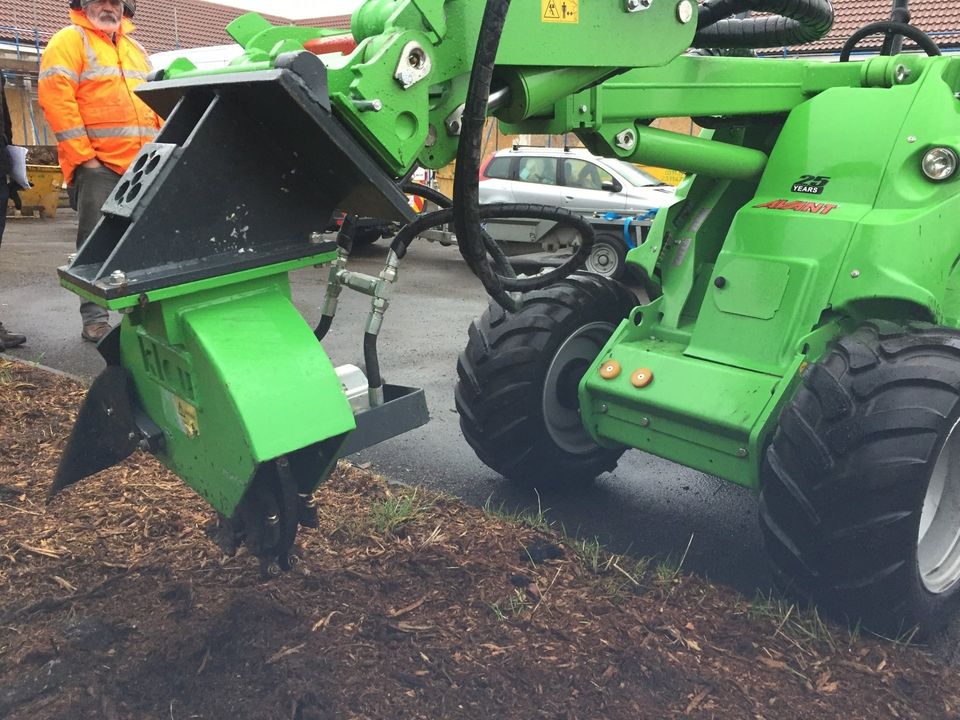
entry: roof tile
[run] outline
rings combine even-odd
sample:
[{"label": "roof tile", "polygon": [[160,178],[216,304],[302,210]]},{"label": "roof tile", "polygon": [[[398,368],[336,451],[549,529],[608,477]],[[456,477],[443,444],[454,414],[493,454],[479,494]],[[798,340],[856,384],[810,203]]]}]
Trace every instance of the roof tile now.
[{"label": "roof tile", "polygon": [[[244,11],[201,0],[174,0],[168,3],[157,0],[140,0],[136,19],[138,30],[136,37],[151,52],[229,43],[230,39],[224,31],[226,25]],[[0,0],[0,39],[12,39],[16,36],[32,45],[36,27],[38,43],[42,46],[67,20],[67,0]],[[791,51],[804,54],[837,52],[852,33],[866,23],[889,19],[891,0],[835,0],[836,19],[833,29],[826,37],[816,42],[794,47]],[[960,3],[955,0],[913,0],[910,4],[913,24],[932,35],[943,48],[960,48]],[[284,18],[267,16],[275,24],[349,28],[350,15],[292,21]],[[882,36],[864,39],[862,48],[876,48],[882,43]],[[904,45],[909,49],[912,44],[908,42]]]},{"label": "roof tile", "polygon": [[[230,43],[231,39],[225,32],[226,25],[246,11],[200,0],[175,0],[169,3],[156,0],[139,0],[135,22],[137,26],[136,38],[152,53],[156,52]],[[21,42],[34,43],[35,31],[38,43],[43,47],[53,34],[68,22],[68,0],[0,0],[0,39],[13,40],[18,36]],[[349,28],[350,15],[343,15],[297,21],[275,16],[265,15],[273,24],[293,24],[310,27]]]}]

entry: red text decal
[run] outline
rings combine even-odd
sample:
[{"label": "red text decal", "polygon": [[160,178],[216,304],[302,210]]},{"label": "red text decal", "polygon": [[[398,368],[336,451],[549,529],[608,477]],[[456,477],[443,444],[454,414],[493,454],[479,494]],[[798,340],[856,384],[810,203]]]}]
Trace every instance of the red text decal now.
[{"label": "red text decal", "polygon": [[783,199],[773,201],[753,206],[756,208],[764,208],[776,210],[786,210],[790,211],[826,215],[838,207],[838,205],[825,203],[818,203],[803,201],[791,201]]}]

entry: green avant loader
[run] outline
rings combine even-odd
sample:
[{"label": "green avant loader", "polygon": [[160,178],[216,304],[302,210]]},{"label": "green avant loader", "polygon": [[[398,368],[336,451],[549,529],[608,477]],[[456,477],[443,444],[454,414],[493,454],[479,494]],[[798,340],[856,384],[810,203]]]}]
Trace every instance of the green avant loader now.
[{"label": "green avant loader", "polygon": [[[422,391],[383,383],[376,341],[408,246],[418,233],[446,222],[454,225],[461,253],[493,300],[473,326],[459,362],[456,401],[465,437],[484,463],[511,480],[539,485],[582,482],[614,468],[624,450],[636,447],[749,488],[759,495],[759,519],[774,574],[783,588],[884,632],[937,629],[960,603],[960,190],[960,57],[947,57],[910,23],[905,1],[897,0],[890,20],[869,25],[850,38],[839,62],[757,59],[750,50],[815,41],[832,27],[829,0],[567,0],[368,0],[354,13],[350,32],[274,26],[252,13],[227,28],[246,53],[225,68],[202,72],[183,59],[156,73],[138,93],[168,120],[156,142],[147,145],[106,202],[99,225],[60,276],[66,288],[124,315],[121,325],[99,346],[108,366],[89,391],[50,494],[143,448],[153,453],[209,502],[221,516],[222,544],[229,552],[244,542],[271,576],[295,563],[297,527],[317,525],[312,495],[339,457],[423,424],[428,418]],[[574,133],[593,153],[685,171],[678,202],[659,213],[645,242],[626,258],[649,292],[643,302],[616,281],[579,272],[593,240],[591,225],[570,211],[540,205],[478,205],[478,181],[483,122],[492,114],[507,133]],[[481,228],[484,220],[515,216],[568,224],[581,234],[579,250],[562,268],[521,278]],[[363,343],[366,368],[334,367],[322,348],[344,288],[371,296]],[[404,222],[378,277],[350,271],[351,217],[360,215]],[[310,329],[291,303],[288,272],[313,265],[327,268],[327,293],[320,327]],[[415,166],[438,168],[457,160],[455,200],[405,181]],[[692,116],[705,131],[695,138],[653,128],[653,119]],[[424,195],[442,209],[416,218],[404,192]],[[336,209],[349,216],[336,241],[321,233]],[[880,54],[857,53],[858,43],[873,33],[884,38]],[[899,52],[905,37],[921,52]]]}]

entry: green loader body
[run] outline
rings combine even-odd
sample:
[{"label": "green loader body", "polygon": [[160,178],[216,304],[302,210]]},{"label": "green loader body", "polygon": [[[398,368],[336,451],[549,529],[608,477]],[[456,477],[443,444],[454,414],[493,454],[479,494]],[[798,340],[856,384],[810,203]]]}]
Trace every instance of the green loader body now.
[{"label": "green loader body", "polygon": [[[957,144],[957,105],[954,89],[960,62],[943,58],[924,60],[899,58],[912,66],[910,83],[891,88],[834,87],[796,106],[778,129],[759,183],[699,177],[687,182],[686,199],[659,216],[645,245],[631,251],[627,260],[660,277],[664,295],[623,322],[585,377],[580,391],[584,422],[600,443],[621,443],[657,454],[759,491],[759,463],[785,400],[791,397],[801,370],[822,356],[828,341],[849,330],[852,323],[872,318],[916,319],[956,328],[955,267],[960,249],[951,219],[960,209],[960,197],[952,185],[932,182],[921,173],[921,157],[932,146]],[[611,358],[627,369],[649,368],[656,380],[642,389],[632,386],[629,371],[607,381],[598,371]],[[814,195],[805,181],[818,180]]]}]

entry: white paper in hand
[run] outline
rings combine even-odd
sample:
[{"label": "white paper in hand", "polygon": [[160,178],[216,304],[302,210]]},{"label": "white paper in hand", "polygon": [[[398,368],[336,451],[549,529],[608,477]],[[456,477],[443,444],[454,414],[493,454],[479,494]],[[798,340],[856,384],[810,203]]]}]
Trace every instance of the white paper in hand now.
[{"label": "white paper in hand", "polygon": [[27,176],[26,158],[27,156],[27,148],[8,144],[7,149],[11,165],[10,174],[11,179],[22,189],[29,189],[31,186]]}]

